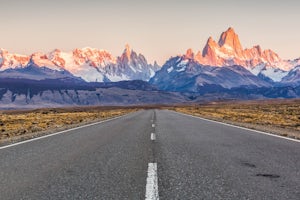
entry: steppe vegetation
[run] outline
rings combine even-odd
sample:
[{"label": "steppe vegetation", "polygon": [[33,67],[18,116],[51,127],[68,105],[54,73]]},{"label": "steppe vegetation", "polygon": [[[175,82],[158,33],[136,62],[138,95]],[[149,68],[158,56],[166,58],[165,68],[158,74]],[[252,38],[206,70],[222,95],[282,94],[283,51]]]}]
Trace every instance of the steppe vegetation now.
[{"label": "steppe vegetation", "polygon": [[137,110],[134,108],[102,107],[77,107],[75,108],[49,108],[32,110],[4,111],[0,111],[0,141],[8,141],[12,139],[26,139],[32,137],[37,137],[36,132],[39,135],[61,130],[77,126],[118,116],[123,115],[127,113]]},{"label": "steppe vegetation", "polygon": [[182,106],[171,108],[176,111],[201,117],[233,124],[249,128],[265,131],[284,136],[300,139],[300,99],[296,99],[292,100],[272,100],[250,101],[243,102],[235,101],[212,103],[201,105],[186,106]]},{"label": "steppe vegetation", "polygon": [[81,107],[59,108],[49,108],[29,110],[0,111],[0,143],[6,143],[13,142],[31,138],[47,134],[90,123],[99,121],[133,112],[142,109],[168,109],[205,118],[232,124],[249,128],[263,131],[293,138],[300,139],[300,99],[294,99],[290,100],[272,100],[250,101],[237,101],[213,102],[201,104],[168,106],[161,105],[153,106],[141,106],[125,108],[126,107]]}]

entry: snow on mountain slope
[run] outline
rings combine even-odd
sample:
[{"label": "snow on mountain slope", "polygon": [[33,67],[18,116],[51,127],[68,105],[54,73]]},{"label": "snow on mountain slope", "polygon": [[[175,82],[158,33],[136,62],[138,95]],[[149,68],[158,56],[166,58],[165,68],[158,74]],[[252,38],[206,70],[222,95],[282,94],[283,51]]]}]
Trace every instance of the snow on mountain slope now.
[{"label": "snow on mountain slope", "polygon": [[285,84],[286,85],[299,86],[300,84],[300,65],[298,66],[293,69],[284,77],[282,79],[281,83]]},{"label": "snow on mountain slope", "polygon": [[[128,77],[132,80],[144,80],[148,81],[155,73],[159,68],[160,68],[155,61],[154,65],[150,65],[148,64],[146,59],[142,54],[138,54],[132,50],[130,49],[129,45],[126,45],[126,47],[123,53],[120,57],[117,58],[117,66],[115,69],[114,73],[117,75],[123,75]],[[110,71],[106,72],[110,75],[114,75]]]},{"label": "snow on mountain slope", "polygon": [[267,77],[268,77],[274,81],[274,82],[278,82],[282,81],[282,78],[286,76],[289,72],[287,71],[282,70],[277,68],[267,67],[266,66],[261,70],[260,74],[262,74]]},{"label": "snow on mountain slope", "polygon": [[8,52],[8,51],[4,49],[0,49],[0,71],[4,71],[4,70],[13,68],[22,67],[26,66],[30,59],[30,57],[28,56],[16,54],[12,54]]},{"label": "snow on mountain slope", "polygon": [[[156,72],[161,68],[155,63],[150,65],[142,54],[138,54],[129,47],[127,44],[121,56],[115,57],[106,51],[88,47],[80,49],[75,49],[69,52],[64,52],[57,49],[49,53],[35,53],[29,56],[18,55],[8,53],[5,49],[0,49],[0,71],[12,70],[24,68],[33,65],[40,67],[45,67],[54,71],[67,71],[75,77],[79,77],[88,82],[115,82],[125,80],[142,80],[147,81],[156,76]],[[195,53],[189,48],[185,55],[180,56],[181,61],[175,65],[169,66],[166,72],[171,74],[189,71],[197,71],[199,67],[196,70],[189,67],[191,62],[196,66],[216,67],[228,67],[224,71],[220,69],[218,73],[224,73],[232,66],[241,66],[263,81],[270,83],[279,84],[282,82],[289,83],[297,80],[288,78],[290,71],[300,64],[300,59],[290,60],[283,60],[276,53],[271,50],[263,50],[259,45],[246,49],[243,48],[238,36],[235,32],[233,28],[230,28],[222,34],[217,42],[210,36],[202,51]],[[13,70],[8,72],[12,77]],[[223,87],[231,87],[229,83]],[[251,84],[246,81],[244,85]],[[18,70],[18,76],[22,75]],[[204,73],[211,73],[206,70]],[[199,77],[198,83],[201,82]],[[27,76],[30,71],[27,71]],[[209,83],[212,83],[210,79]]]},{"label": "snow on mountain slope", "polygon": [[71,52],[63,52],[57,49],[49,53],[49,58],[51,62],[60,67],[70,72],[75,76],[82,77],[85,81],[92,82],[102,82],[109,81],[105,78],[103,67],[104,69],[106,65],[113,64],[115,60],[112,55],[107,52],[103,50],[99,50],[90,48],[84,48],[82,49],[76,49]]},{"label": "snow on mountain slope", "polygon": [[135,52],[127,44],[123,54],[119,57],[115,57],[106,51],[88,47],[80,49],[76,49],[71,52],[63,52],[57,49],[47,54],[41,53],[35,53],[30,56],[23,56],[15,54],[9,54],[7,51],[0,49],[0,71],[4,71],[10,69],[21,68],[25,68],[30,65],[33,64],[40,67],[45,67],[55,71],[60,71],[65,70],[77,77],[80,77],[88,82],[104,82],[128,80],[143,80],[148,81],[160,67],[155,63],[152,65],[148,63],[144,56]]},{"label": "snow on mountain slope", "polygon": [[53,70],[61,71],[64,69],[62,68],[51,61],[47,55],[43,53],[39,52],[37,53],[35,53],[31,55],[29,63],[28,62],[27,66],[33,64],[40,67],[46,67]]},{"label": "snow on mountain slope", "polygon": [[219,67],[205,66],[200,64],[193,59],[189,59],[189,56],[183,55],[185,56],[179,56],[172,58],[168,61],[163,66],[149,82],[156,86],[160,89],[169,91],[186,92],[203,92],[209,90],[220,90],[236,88],[242,87],[247,88],[270,87],[270,84],[254,75],[242,66],[231,66]]},{"label": "snow on mountain slope", "polygon": [[288,70],[289,71],[299,64],[299,59],[291,61],[281,59],[278,54],[277,54],[271,50],[262,50],[259,45],[253,47],[249,49],[243,49],[238,36],[235,32],[233,28],[229,28],[228,30],[222,33],[218,42],[214,41],[212,37],[209,38],[203,50],[199,52],[192,58],[200,64],[205,65],[216,66],[220,67],[237,65],[242,66],[256,75],[260,73],[266,76],[276,82],[280,82],[283,77],[288,74]]}]

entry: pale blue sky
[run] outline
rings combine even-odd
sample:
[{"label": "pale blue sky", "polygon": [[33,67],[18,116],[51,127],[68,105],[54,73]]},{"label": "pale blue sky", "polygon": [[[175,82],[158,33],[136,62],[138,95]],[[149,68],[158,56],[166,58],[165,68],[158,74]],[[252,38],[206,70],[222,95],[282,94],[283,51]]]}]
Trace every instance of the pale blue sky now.
[{"label": "pale blue sky", "polygon": [[244,48],[259,44],[265,49],[272,49],[285,59],[291,59],[300,57],[300,1],[296,0],[290,1],[253,0],[249,1],[233,0],[184,0],[180,1],[172,0],[126,0],[53,0],[49,1],[41,0],[0,0],[0,20],[1,24],[0,33],[0,47],[15,53],[29,54],[37,51],[48,52],[56,48],[66,51],[87,46],[108,50],[115,56],[120,55],[126,43],[130,44],[133,49],[144,54],[149,61],[159,60],[160,65],[171,56],[183,53],[190,47],[195,51],[202,50],[209,36],[211,36],[217,41],[221,32],[232,26],[239,35]]}]

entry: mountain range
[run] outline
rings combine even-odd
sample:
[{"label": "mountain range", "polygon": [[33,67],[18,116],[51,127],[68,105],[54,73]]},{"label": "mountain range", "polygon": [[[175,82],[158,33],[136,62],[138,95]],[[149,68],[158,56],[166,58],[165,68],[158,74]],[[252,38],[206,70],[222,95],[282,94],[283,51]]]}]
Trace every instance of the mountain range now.
[{"label": "mountain range", "polygon": [[260,46],[255,46],[249,49],[243,49],[238,36],[235,32],[233,28],[229,28],[228,30],[222,33],[217,44],[210,36],[202,51],[195,53],[189,48],[185,54],[170,58],[162,67],[150,81],[150,83],[156,85],[160,90],[187,92],[201,92],[214,91],[222,89],[251,88],[259,88],[263,87],[267,88],[289,86],[298,86],[300,81],[300,59],[290,60],[283,60],[276,53],[271,50],[262,50]]},{"label": "mountain range", "polygon": [[[76,93],[81,94],[89,92],[88,98],[95,99],[89,104],[109,103],[137,103],[135,99],[139,99],[139,103],[143,103],[143,99],[127,93],[134,90],[138,91],[146,97],[144,103],[151,102],[149,95],[149,87],[152,93],[165,98],[153,98],[153,103],[171,102],[196,101],[205,99],[232,98],[242,99],[269,98],[291,98],[300,97],[299,91],[300,81],[300,58],[292,60],[285,60],[272,50],[263,50],[259,45],[244,49],[239,39],[233,28],[228,28],[220,37],[217,43],[211,36],[202,50],[195,53],[192,49],[188,49],[185,54],[172,57],[161,67],[155,62],[151,65],[142,54],[138,54],[127,45],[120,56],[115,57],[107,51],[89,48],[76,49],[70,52],[64,52],[57,49],[48,53],[34,53],[28,56],[10,53],[4,49],[0,49],[0,104],[13,103],[18,95],[25,95],[27,103],[38,104],[30,100],[40,98],[34,101],[42,105],[46,98],[48,103],[60,99],[62,104],[67,95],[57,97],[63,93],[58,91],[53,97],[47,92],[48,97],[44,97],[46,91],[57,91],[66,90],[69,95],[75,91],[83,91]],[[112,98],[107,97],[100,100],[97,91],[104,88],[108,96],[112,95],[111,91],[118,90],[120,97],[115,92]],[[82,104],[79,102],[90,102],[85,100],[87,95],[83,95],[80,101],[74,100],[73,104]],[[19,88],[10,86],[16,82]],[[31,91],[40,91],[35,94]],[[109,82],[111,87],[106,87]],[[127,100],[129,95],[132,100]],[[23,81],[27,87],[21,84]],[[73,101],[69,99],[68,104]],[[133,82],[137,80],[142,82]],[[112,82],[120,82],[115,84]]]},{"label": "mountain range", "polygon": [[[3,49],[0,49],[0,77],[11,78],[25,78],[37,80],[50,79],[55,79],[62,74],[65,74],[67,78],[70,74],[87,82],[114,82],[128,80],[141,80],[148,81],[155,73],[159,68],[156,62],[153,65],[149,64],[142,54],[138,54],[130,48],[127,44],[125,49],[121,56],[115,57],[106,51],[88,47],[80,49],[76,49],[71,52],[63,52],[57,49],[47,54],[38,52],[28,56],[16,54],[12,54]],[[53,71],[53,75],[42,71],[44,70]],[[41,71],[38,76],[36,73],[37,71]],[[32,70],[36,72],[31,73]]]}]

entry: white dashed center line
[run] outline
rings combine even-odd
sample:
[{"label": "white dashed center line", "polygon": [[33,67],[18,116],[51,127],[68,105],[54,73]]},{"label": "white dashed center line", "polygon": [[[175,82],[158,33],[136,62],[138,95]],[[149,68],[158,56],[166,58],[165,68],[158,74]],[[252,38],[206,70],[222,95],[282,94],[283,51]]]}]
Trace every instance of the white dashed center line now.
[{"label": "white dashed center line", "polygon": [[152,124],[152,127],[155,127],[155,124]]},{"label": "white dashed center line", "polygon": [[148,171],[146,187],[145,200],[159,200],[158,190],[158,186],[157,169],[157,163],[148,163]]},{"label": "white dashed center line", "polygon": [[156,140],[156,135],[153,133],[151,133],[151,140]]}]

